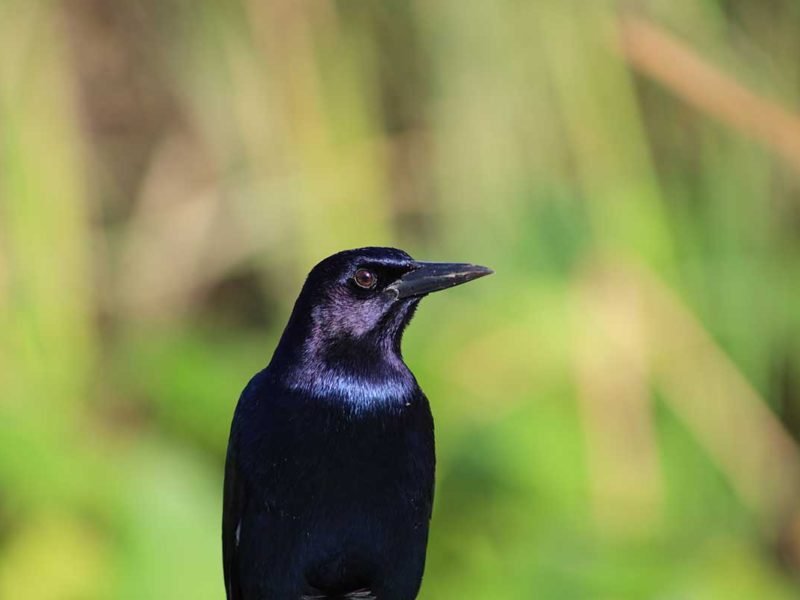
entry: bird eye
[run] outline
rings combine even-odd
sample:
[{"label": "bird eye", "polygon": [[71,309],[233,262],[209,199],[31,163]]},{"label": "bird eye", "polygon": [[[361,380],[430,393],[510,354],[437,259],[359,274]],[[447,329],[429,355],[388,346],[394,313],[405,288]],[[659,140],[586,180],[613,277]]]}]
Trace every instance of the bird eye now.
[{"label": "bird eye", "polygon": [[366,269],[358,269],[355,273],[353,278],[356,284],[360,287],[366,289],[370,289],[374,287],[377,283],[377,279],[376,275],[372,272]]}]

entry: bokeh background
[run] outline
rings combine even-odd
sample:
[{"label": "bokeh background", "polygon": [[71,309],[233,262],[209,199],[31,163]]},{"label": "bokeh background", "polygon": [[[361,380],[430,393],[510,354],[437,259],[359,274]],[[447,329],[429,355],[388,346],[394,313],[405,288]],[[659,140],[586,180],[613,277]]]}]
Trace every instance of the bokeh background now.
[{"label": "bokeh background", "polygon": [[494,277],[426,300],[406,336],[404,354],[432,401],[437,423],[439,470],[428,566],[421,599],[786,599],[800,596],[800,125],[800,6],[792,0],[544,0],[533,2],[266,0],[1,0],[0,5],[0,598],[23,600],[221,599],[220,518],[222,466],[231,414],[241,388],[268,360],[305,274],[316,261],[341,248],[394,244],[423,259],[469,261],[494,267]]}]

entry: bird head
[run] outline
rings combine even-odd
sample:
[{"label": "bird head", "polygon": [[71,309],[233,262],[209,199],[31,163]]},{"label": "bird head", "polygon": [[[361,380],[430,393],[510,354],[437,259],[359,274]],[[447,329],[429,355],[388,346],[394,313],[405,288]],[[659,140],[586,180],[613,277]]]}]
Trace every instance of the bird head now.
[{"label": "bird head", "polygon": [[338,363],[346,364],[351,369],[368,370],[371,363],[402,362],[400,355],[400,342],[404,328],[409,323],[420,300],[427,294],[458,285],[492,273],[489,268],[465,263],[436,263],[415,261],[407,253],[393,248],[369,247],[339,252],[323,260],[312,269],[303,287],[280,345],[300,350],[302,357],[295,354],[295,358],[313,359],[328,366]]}]

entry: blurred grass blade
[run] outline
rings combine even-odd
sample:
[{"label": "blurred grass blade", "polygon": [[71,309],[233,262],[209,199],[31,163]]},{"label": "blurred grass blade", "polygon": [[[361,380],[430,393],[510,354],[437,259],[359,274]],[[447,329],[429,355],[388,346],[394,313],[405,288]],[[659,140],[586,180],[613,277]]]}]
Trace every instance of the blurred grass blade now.
[{"label": "blurred grass blade", "polygon": [[724,73],[696,52],[691,47],[652,22],[640,17],[627,16],[620,21],[620,46],[625,59],[637,70],[660,83],[687,103],[744,134],[750,136],[764,144],[796,169],[800,171],[800,116],[769,99],[760,96],[732,77]]}]

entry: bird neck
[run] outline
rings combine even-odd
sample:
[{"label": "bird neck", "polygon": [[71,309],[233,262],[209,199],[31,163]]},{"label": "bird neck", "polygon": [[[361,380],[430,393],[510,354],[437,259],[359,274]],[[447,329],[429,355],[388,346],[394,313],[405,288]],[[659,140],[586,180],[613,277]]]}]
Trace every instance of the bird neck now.
[{"label": "bird neck", "polygon": [[400,331],[390,336],[383,332],[352,336],[331,330],[315,320],[303,306],[296,306],[278,345],[268,368],[286,387],[300,391],[307,395],[324,398],[360,407],[369,406],[403,405],[418,388],[415,378],[404,362],[400,350]]}]

